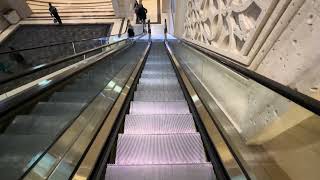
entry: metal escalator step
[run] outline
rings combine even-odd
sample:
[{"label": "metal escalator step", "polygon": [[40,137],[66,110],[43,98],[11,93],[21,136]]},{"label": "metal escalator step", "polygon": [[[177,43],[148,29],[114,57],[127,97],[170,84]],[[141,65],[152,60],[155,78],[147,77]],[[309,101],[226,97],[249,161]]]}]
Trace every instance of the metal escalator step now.
[{"label": "metal escalator step", "polygon": [[181,88],[179,84],[177,84],[171,83],[173,84],[162,85],[164,84],[154,85],[138,84],[137,86],[137,90],[140,91],[177,91],[181,90]]},{"label": "metal escalator step", "polygon": [[152,114],[188,114],[190,113],[187,102],[186,101],[172,102],[146,102],[136,101],[132,101],[130,105],[130,114],[134,114],[139,115],[139,114],[143,115]]},{"label": "metal escalator step", "polygon": [[185,101],[185,98],[181,89],[177,91],[135,91],[134,94],[134,101]]},{"label": "metal escalator step", "polygon": [[176,75],[172,73],[173,74],[150,74],[142,73],[141,76],[141,78],[176,78]]},{"label": "metal escalator step", "polygon": [[214,171],[211,163],[200,163],[198,164],[190,164],[168,165],[115,165],[111,164],[107,165],[106,175],[105,176],[105,180],[214,180],[216,179]]},{"label": "metal escalator step", "polygon": [[1,145],[0,152],[0,179],[6,180],[13,179],[19,179],[31,164],[31,162],[34,162],[49,145],[51,140],[50,141],[50,136],[44,135],[0,135],[0,147]]},{"label": "metal escalator step", "polygon": [[176,78],[140,78],[139,80],[139,84],[144,85],[144,84],[147,85],[155,85],[162,84],[167,85],[174,84],[178,84],[178,79]]},{"label": "metal escalator step", "polygon": [[148,73],[148,71],[163,72],[174,72],[174,71],[173,67],[165,67],[167,68],[161,67],[157,67],[159,68],[154,67],[150,66],[152,67],[144,67],[144,70],[142,71],[147,71]]},{"label": "metal escalator step", "polygon": [[[150,64],[146,63],[144,67],[144,69],[173,69],[173,66],[170,64],[163,64],[157,63],[159,64],[153,63],[155,64]],[[147,61],[148,63],[148,60]]]},{"label": "metal escalator step", "polygon": [[153,70],[144,70],[143,69],[142,74],[166,74],[175,75],[175,72],[173,71],[163,71],[157,70],[159,71],[155,70],[151,71]]},{"label": "metal escalator step", "polygon": [[149,57],[146,63],[146,65],[171,65],[171,62],[169,61],[160,60],[154,59],[149,59]]},{"label": "metal escalator step", "polygon": [[54,116],[65,115],[77,115],[85,105],[85,103],[63,103],[45,102],[39,102],[32,111],[32,115]]},{"label": "metal escalator step", "polygon": [[37,116],[27,115],[23,115],[21,116],[17,116],[8,127],[5,132],[5,134],[45,134],[52,135],[52,137],[56,136],[73,118],[70,116]]},{"label": "metal escalator step", "polygon": [[[147,89],[154,90],[162,90],[160,91],[167,90],[177,90],[176,86],[177,87],[179,87],[178,89],[181,89],[179,83],[177,79],[156,79],[140,78],[138,85],[138,87],[143,87]],[[141,90],[143,89],[139,89],[137,90]]]},{"label": "metal escalator step", "polygon": [[124,131],[125,134],[160,134],[181,133],[196,133],[196,130],[193,118],[191,114],[180,114],[178,115],[127,115],[125,120]]},{"label": "metal escalator step", "polygon": [[80,102],[85,103],[89,101],[93,98],[95,94],[88,92],[56,92],[51,96],[49,101],[52,102]]},{"label": "metal escalator step", "polygon": [[153,135],[137,135],[119,134],[118,138],[116,154],[115,164],[119,165],[148,164],[172,164],[195,163],[203,163],[207,161],[203,145],[199,133],[189,133],[185,134],[181,134]]}]

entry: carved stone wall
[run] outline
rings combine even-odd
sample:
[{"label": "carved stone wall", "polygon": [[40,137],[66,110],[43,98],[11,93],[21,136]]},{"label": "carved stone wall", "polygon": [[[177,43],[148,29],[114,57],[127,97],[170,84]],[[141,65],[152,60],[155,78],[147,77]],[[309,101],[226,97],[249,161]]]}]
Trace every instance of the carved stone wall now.
[{"label": "carved stone wall", "polygon": [[[202,45],[222,54],[237,60],[240,63],[246,66],[249,66],[261,47],[261,39],[265,39],[269,34],[278,18],[283,12],[290,1],[286,0],[281,1],[277,0],[270,0],[266,1],[260,0],[188,0],[187,5],[187,12],[185,15],[185,22],[184,27],[185,29],[184,38]],[[282,11],[278,12],[280,8]]]}]

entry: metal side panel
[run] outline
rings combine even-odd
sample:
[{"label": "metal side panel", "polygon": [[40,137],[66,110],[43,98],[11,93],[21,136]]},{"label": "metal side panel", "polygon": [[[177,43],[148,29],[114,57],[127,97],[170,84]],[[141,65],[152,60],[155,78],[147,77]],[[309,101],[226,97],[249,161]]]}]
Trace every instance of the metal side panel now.
[{"label": "metal side panel", "polygon": [[201,139],[200,134],[196,133],[190,133],[186,134],[162,135],[134,135],[120,134],[118,138],[118,142],[117,147],[115,164],[119,165],[140,164],[170,164],[193,163],[202,163],[207,161],[205,153]]},{"label": "metal side panel", "polygon": [[212,165],[209,163],[202,163],[200,164],[190,164],[168,165],[108,165],[106,171],[105,180],[216,180],[215,175],[213,171]]},{"label": "metal side panel", "polygon": [[134,114],[138,115],[139,114],[143,115],[152,114],[188,114],[190,113],[188,105],[186,101],[172,102],[148,102],[134,101],[132,102],[131,103],[130,110],[130,114]]},{"label": "metal side panel", "polygon": [[127,115],[125,120],[124,131],[125,134],[160,134],[181,133],[196,133],[196,129],[194,123],[193,118],[191,114],[185,114],[181,115]]}]

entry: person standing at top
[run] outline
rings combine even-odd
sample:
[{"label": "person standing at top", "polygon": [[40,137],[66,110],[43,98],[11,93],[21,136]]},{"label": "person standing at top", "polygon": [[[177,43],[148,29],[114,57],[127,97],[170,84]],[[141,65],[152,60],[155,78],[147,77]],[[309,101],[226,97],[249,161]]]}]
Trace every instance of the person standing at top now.
[{"label": "person standing at top", "polygon": [[141,22],[142,20],[142,24],[143,23],[147,22],[145,21],[146,19],[146,15],[148,11],[143,6],[141,2],[138,6],[138,13],[137,13],[140,20]]},{"label": "person standing at top", "polygon": [[49,3],[49,11],[52,18],[53,16],[60,25],[62,24],[62,22],[57,9],[55,9],[57,8],[51,5],[53,4]]}]

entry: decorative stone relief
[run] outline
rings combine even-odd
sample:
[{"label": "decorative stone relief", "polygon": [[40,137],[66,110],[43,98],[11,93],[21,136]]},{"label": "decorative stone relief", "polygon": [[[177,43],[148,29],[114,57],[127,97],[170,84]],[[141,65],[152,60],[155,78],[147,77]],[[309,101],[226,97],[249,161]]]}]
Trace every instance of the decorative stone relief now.
[{"label": "decorative stone relief", "polygon": [[230,53],[236,56],[246,56],[249,52],[261,29],[270,15],[271,10],[278,1],[274,0],[265,1],[261,0],[188,0],[188,9],[186,13],[186,17],[184,26],[185,30],[184,37],[189,40],[197,41],[211,47],[217,48],[219,50]]}]

